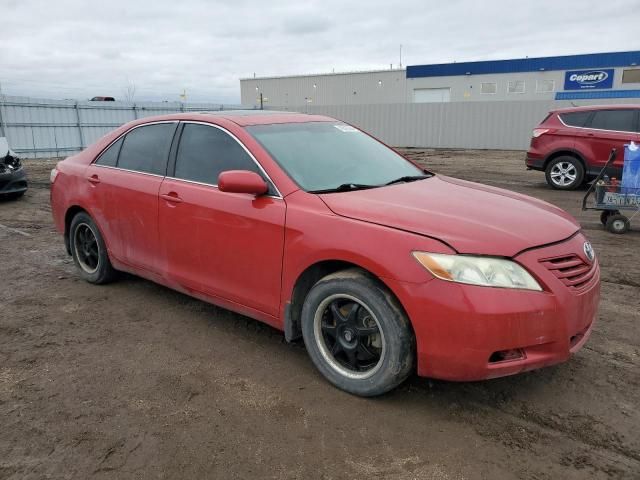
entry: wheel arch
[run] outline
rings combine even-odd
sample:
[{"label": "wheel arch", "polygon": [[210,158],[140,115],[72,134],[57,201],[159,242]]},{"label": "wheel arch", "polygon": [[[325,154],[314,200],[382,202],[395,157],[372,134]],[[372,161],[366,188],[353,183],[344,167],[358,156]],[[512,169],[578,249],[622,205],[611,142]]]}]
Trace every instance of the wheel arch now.
[{"label": "wheel arch", "polygon": [[414,334],[410,319],[400,300],[389,285],[382,278],[363,266],[357,264],[349,261],[336,259],[328,259],[317,261],[310,265],[299,274],[294,283],[289,300],[285,305],[284,312],[284,328],[285,338],[288,343],[301,338],[302,334],[300,322],[301,318],[302,307],[307,296],[312,287],[321,279],[331,274],[350,269],[356,269],[358,270],[381,285],[392,297],[397,302],[398,306],[406,316],[412,329],[412,334]]},{"label": "wheel arch", "polygon": [[79,213],[83,212],[90,216],[91,215],[86,209],[79,205],[73,205],[66,210],[64,220],[64,238],[65,248],[68,254],[71,255],[71,251],[70,240],[69,236],[71,223],[74,217]]}]

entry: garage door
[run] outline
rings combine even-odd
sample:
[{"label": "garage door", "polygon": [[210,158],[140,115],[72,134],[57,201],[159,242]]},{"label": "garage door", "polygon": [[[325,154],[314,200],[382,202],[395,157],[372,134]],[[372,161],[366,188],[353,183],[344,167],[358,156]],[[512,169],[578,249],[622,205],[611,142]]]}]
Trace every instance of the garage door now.
[{"label": "garage door", "polygon": [[450,102],[450,88],[423,88],[421,89],[414,89],[414,97],[413,99],[414,103],[435,103]]}]

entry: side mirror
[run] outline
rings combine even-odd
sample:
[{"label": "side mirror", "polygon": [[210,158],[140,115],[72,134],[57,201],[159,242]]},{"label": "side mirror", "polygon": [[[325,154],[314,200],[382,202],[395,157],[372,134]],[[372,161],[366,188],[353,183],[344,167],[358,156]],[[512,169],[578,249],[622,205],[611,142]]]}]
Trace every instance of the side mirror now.
[{"label": "side mirror", "polygon": [[242,193],[255,195],[257,196],[262,195],[268,192],[268,185],[257,173],[245,170],[232,170],[228,171],[220,172],[218,179],[218,189],[221,191],[231,193]]}]

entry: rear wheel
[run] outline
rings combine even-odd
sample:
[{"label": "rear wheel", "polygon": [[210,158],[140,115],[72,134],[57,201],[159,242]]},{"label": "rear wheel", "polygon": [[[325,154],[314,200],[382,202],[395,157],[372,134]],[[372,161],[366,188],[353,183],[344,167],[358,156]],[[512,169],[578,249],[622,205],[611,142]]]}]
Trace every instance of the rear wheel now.
[{"label": "rear wheel", "polygon": [[304,302],[302,313],[302,329],[305,345],[314,364],[329,381],[340,389],[361,396],[373,396],[382,394],[392,389],[404,381],[412,371],[414,356],[414,343],[409,321],[395,298],[380,283],[355,268],[332,274],[322,279],[312,288]]},{"label": "rear wheel", "polygon": [[115,278],[116,272],[113,268],[108,257],[106,246],[99,230],[89,215],[84,212],[80,212],[73,219],[70,226],[70,246],[73,259],[80,272],[81,276],[88,282],[96,284],[102,284],[110,282]]},{"label": "rear wheel", "polygon": [[615,214],[609,216],[607,220],[606,227],[609,232],[616,234],[623,234],[627,232],[630,227],[630,223],[629,219],[625,216],[620,214]]},{"label": "rear wheel", "polygon": [[584,181],[585,172],[582,163],[576,158],[568,156],[560,156],[549,162],[545,171],[547,183],[554,189],[567,190],[573,190],[579,187]]}]

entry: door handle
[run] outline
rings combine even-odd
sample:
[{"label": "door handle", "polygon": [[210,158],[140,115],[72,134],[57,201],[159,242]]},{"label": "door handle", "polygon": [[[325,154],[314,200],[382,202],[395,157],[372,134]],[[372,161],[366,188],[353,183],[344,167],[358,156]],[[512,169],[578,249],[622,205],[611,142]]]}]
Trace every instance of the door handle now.
[{"label": "door handle", "polygon": [[180,203],[183,201],[178,195],[176,192],[170,192],[166,194],[160,194],[160,197],[165,200],[169,202],[176,203]]},{"label": "door handle", "polygon": [[101,182],[97,174],[93,174],[93,175],[87,177],[87,179],[90,183],[95,185]]}]

